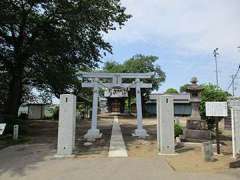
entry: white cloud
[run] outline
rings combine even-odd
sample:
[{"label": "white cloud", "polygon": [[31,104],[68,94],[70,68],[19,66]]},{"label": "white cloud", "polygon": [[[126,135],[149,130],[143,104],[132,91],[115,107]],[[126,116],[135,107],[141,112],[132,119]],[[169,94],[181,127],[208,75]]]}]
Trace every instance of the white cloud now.
[{"label": "white cloud", "polygon": [[225,53],[226,57],[231,55],[232,60],[239,55],[235,47],[240,46],[240,0],[203,0],[199,1],[193,0],[122,0],[122,4],[127,8],[127,12],[133,15],[133,16],[122,30],[115,31],[106,36],[109,41],[127,44],[139,42],[151,42],[158,46],[164,45],[166,43],[171,44],[172,48],[175,48],[177,54],[186,54],[190,53],[199,54],[211,52],[213,48],[218,47]]}]

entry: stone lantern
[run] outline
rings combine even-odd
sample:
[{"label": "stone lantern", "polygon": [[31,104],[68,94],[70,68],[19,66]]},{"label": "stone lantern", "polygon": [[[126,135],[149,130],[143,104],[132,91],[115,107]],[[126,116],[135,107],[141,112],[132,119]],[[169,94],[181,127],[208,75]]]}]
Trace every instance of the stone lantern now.
[{"label": "stone lantern", "polygon": [[192,106],[192,111],[191,115],[187,121],[186,127],[184,130],[184,138],[189,139],[210,139],[210,132],[207,127],[207,124],[205,120],[201,120],[200,112],[199,110],[200,106],[200,102],[201,92],[203,89],[203,87],[197,84],[198,81],[196,77],[193,77],[191,80],[191,84],[188,85],[186,90],[190,95],[190,102]]},{"label": "stone lantern", "polygon": [[187,90],[186,90],[190,95],[190,101],[192,105],[192,111],[190,119],[193,120],[201,120],[200,111],[199,112],[200,102],[200,98],[201,92],[203,88],[199,85],[197,83],[198,81],[196,77],[193,77],[191,80],[191,85],[190,83],[187,87]]}]

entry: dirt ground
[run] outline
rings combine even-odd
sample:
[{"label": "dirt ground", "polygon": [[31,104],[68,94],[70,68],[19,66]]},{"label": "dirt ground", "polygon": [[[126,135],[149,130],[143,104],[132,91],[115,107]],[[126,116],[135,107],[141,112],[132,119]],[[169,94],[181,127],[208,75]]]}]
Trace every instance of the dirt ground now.
[{"label": "dirt ground", "polygon": [[[212,162],[205,162],[203,158],[202,148],[201,144],[197,143],[190,145],[189,144],[182,148],[176,149],[176,155],[172,156],[164,156],[168,163],[175,171],[188,172],[222,172],[228,169],[230,160],[232,162],[232,147],[230,133],[229,131],[225,131],[221,137],[221,144],[222,142],[221,151],[221,155],[215,156],[214,157],[215,160]],[[128,119],[124,118],[120,118],[121,129],[122,129],[124,140],[126,144],[128,152],[129,157],[154,157],[158,156],[157,147],[156,123],[156,119],[152,118],[144,118],[144,127],[147,131],[150,136],[145,139],[137,139],[130,135],[136,127],[134,118]]]},{"label": "dirt ground", "polygon": [[[231,139],[229,136],[230,132],[226,132],[227,136],[222,136],[222,156],[216,156],[214,162],[204,162],[202,154],[201,145],[188,145],[180,149],[177,149],[177,155],[164,157],[173,170],[183,172],[214,172],[212,173],[227,171],[231,158]],[[144,118],[144,127],[147,131],[149,135],[146,139],[138,139],[131,135],[136,127],[136,117],[130,117],[120,116],[119,119],[120,125],[125,143],[127,148],[129,158],[153,158],[158,157],[157,147],[156,126],[156,118]],[[90,120],[85,120],[77,122],[76,139],[76,150],[75,154],[77,154],[76,158],[103,158],[107,157],[110,143],[113,116],[101,116],[98,122],[98,126],[103,134],[103,137],[95,142],[90,146],[83,146],[86,141],[83,137],[84,135],[90,127]],[[48,147],[42,150],[44,151],[48,151],[52,154],[56,153],[57,135],[57,121],[29,121],[27,135],[32,139],[25,144],[44,144]]]}]

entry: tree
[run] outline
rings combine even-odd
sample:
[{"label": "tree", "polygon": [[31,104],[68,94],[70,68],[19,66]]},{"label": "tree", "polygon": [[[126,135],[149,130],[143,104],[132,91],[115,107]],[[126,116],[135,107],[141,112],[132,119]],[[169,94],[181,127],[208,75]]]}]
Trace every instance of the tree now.
[{"label": "tree", "polygon": [[170,88],[166,90],[165,93],[166,94],[178,94],[178,91],[177,90],[173,88]]},{"label": "tree", "polygon": [[120,64],[114,61],[110,61],[106,62],[103,68],[103,71],[117,73],[143,73],[154,72],[155,74],[155,76],[148,80],[145,80],[145,82],[152,83],[153,85],[152,91],[153,90],[158,90],[162,82],[164,82],[166,77],[164,73],[159,65],[155,64],[158,59],[158,57],[154,56],[147,56],[139,54],[140,55],[136,55],[131,58],[127,60],[122,64]]},{"label": "tree", "polygon": [[70,0],[66,1],[52,0],[0,0],[0,64],[6,71],[7,80],[4,84],[7,90],[7,94],[5,104],[5,113],[17,116],[19,106],[23,100],[24,90],[26,86],[49,90],[57,96],[63,93],[71,91],[79,84],[77,77],[78,70],[87,70],[96,67],[102,56],[107,52],[111,52],[111,45],[103,39],[103,34],[122,26],[131,17],[125,13],[125,8],[121,6],[120,0]]},{"label": "tree", "polygon": [[[116,73],[143,73],[154,72],[155,76],[150,79],[142,80],[147,83],[152,83],[153,86],[152,89],[143,89],[141,90],[142,98],[142,103],[143,105],[146,98],[144,97],[146,97],[150,94],[151,90],[158,90],[161,83],[165,81],[165,73],[164,73],[159,65],[155,64],[158,59],[158,57],[154,56],[147,56],[139,54],[134,56],[123,63],[121,64],[114,61],[110,61],[106,62],[103,68],[103,71],[107,72]],[[128,93],[128,106],[130,112],[130,109],[131,97],[135,97],[135,89],[131,89]],[[129,82],[132,81],[127,79],[126,82]],[[143,110],[144,112],[144,107]]]},{"label": "tree", "polygon": [[182,86],[181,85],[180,89],[179,89],[181,93],[186,92],[188,84],[186,84]]}]

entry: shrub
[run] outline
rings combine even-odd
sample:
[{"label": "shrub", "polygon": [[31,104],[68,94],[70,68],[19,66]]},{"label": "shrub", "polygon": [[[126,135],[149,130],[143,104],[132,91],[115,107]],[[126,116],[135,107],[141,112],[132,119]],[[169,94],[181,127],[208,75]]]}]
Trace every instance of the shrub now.
[{"label": "shrub", "polygon": [[53,112],[53,116],[51,117],[55,120],[58,120],[59,118],[59,107],[58,106],[54,108]]},{"label": "shrub", "polygon": [[28,114],[26,113],[21,113],[18,118],[22,120],[24,120],[28,119]]},{"label": "shrub", "polygon": [[0,123],[6,123],[6,128],[5,126],[4,134],[13,134],[13,126],[15,125],[19,125],[19,135],[24,134],[25,132],[25,121],[21,119],[9,116],[4,116]]},{"label": "shrub", "polygon": [[174,127],[175,137],[180,137],[178,136],[183,134],[183,129],[179,124],[175,124]]}]

